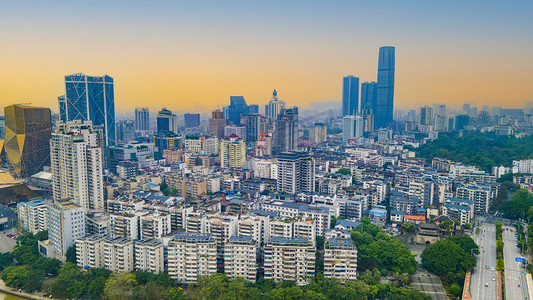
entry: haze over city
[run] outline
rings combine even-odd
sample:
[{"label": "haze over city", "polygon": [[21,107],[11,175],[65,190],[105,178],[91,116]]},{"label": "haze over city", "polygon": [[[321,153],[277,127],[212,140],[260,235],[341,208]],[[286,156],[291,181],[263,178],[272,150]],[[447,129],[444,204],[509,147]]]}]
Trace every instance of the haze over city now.
[{"label": "haze over city", "polygon": [[396,46],[395,108],[412,108],[428,103],[443,103],[450,107],[459,106],[466,102],[481,105],[523,107],[533,99],[533,67],[532,2],[516,1],[507,5],[494,1],[473,2],[383,1],[287,2],[283,1],[255,2],[240,1],[220,2],[213,1],[189,2],[142,1],[94,2],[30,1],[26,2],[3,2],[0,14],[0,54],[3,58],[0,76],[0,98],[3,105],[26,102],[51,108],[57,112],[57,96],[64,94],[64,75],[81,72],[90,75],[110,74],[115,80],[116,113],[131,112],[136,106],[165,107],[177,111],[196,111],[204,113],[228,103],[230,95],[243,95],[250,104],[266,104],[274,88],[278,90],[280,99],[304,108],[311,102],[334,101],[342,101],[342,76],[355,75],[362,81],[375,81],[379,46]]}]

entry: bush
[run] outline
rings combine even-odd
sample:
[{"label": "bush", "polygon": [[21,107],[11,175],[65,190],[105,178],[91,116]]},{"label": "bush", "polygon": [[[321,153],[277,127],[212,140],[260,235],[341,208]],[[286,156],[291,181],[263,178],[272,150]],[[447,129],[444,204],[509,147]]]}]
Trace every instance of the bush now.
[{"label": "bush", "polygon": [[504,260],[502,259],[497,259],[496,269],[499,271],[503,271],[505,269]]}]

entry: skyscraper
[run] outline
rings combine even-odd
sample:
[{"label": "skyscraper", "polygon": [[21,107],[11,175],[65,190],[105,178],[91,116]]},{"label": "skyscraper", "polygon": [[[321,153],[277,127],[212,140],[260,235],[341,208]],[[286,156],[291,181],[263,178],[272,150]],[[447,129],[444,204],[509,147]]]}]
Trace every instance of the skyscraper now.
[{"label": "skyscraper", "polygon": [[63,122],[77,120],[85,121],[90,120],[92,124],[102,126],[104,130],[104,140],[105,146],[111,146],[116,145],[115,109],[114,100],[114,82],[113,78],[107,75],[101,76],[89,76],[82,73],[79,73],[65,76],[66,93],[63,105],[62,95],[58,98],[61,116],[62,106],[65,109]]},{"label": "skyscraper", "polygon": [[230,96],[230,105],[226,107],[225,106],[226,119],[227,119],[235,125],[241,125],[241,117],[246,116],[249,114],[249,108],[243,96]]},{"label": "skyscraper", "polygon": [[296,107],[286,109],[282,109],[279,114],[275,123],[274,138],[274,149],[277,154],[283,152],[297,149],[298,135],[298,108]]},{"label": "skyscraper", "polygon": [[375,128],[382,128],[386,127],[387,123],[393,121],[394,91],[395,67],[395,48],[390,46],[388,46],[379,48],[378,74],[376,107],[374,111],[375,117]]},{"label": "skyscraper", "polygon": [[49,142],[51,134],[51,112],[49,108],[36,107],[28,105],[12,105],[4,108],[5,122],[5,134],[4,149],[9,170],[15,178],[22,178],[30,176],[42,170],[44,166],[48,165],[50,161],[50,151]]},{"label": "skyscraper", "polygon": [[259,132],[267,132],[269,128],[269,118],[265,116],[258,114],[251,114],[246,117],[246,136],[245,138],[246,142],[256,142],[259,136]]},{"label": "skyscraper", "polygon": [[365,82],[361,84],[361,110],[366,109],[364,108],[368,105],[372,108],[373,112],[375,109],[377,98],[377,83],[375,82]]},{"label": "skyscraper", "polygon": [[135,110],[135,131],[147,131],[150,129],[149,126],[149,108],[147,107],[136,107]]},{"label": "skyscraper", "polygon": [[432,107],[429,106],[425,106],[420,108],[419,119],[419,124],[422,125],[433,125],[433,114]]},{"label": "skyscraper", "polygon": [[209,119],[209,134],[216,136],[218,138],[223,138],[224,136],[224,128],[226,125],[226,120],[223,115],[223,112],[218,109],[212,112],[212,118]]},{"label": "skyscraper", "polygon": [[362,116],[352,115],[348,115],[350,116],[345,116],[343,119],[343,141],[346,142],[351,139],[352,139],[363,136],[363,132],[364,126],[363,118]]},{"label": "skyscraper", "polygon": [[158,133],[170,131],[174,133],[177,133],[178,128],[177,123],[177,116],[174,114],[169,110],[165,108],[164,108],[158,113],[157,120],[157,131]]},{"label": "skyscraper", "polygon": [[69,200],[87,210],[91,209],[100,210],[104,209],[103,174],[103,154],[102,130],[100,126],[93,126],[91,121],[83,121],[77,120],[65,123],[60,122],[56,125],[50,141],[50,148],[54,201],[60,201]]},{"label": "skyscraper", "polygon": [[135,129],[134,131],[135,124],[133,120],[121,120],[117,122],[117,139],[118,141],[127,142],[131,141],[135,139]]},{"label": "skyscraper", "polygon": [[251,105],[249,105],[249,114],[259,114],[259,105],[253,104]]},{"label": "skyscraper", "polygon": [[304,192],[313,193],[315,190],[315,160],[307,153],[299,151],[291,151],[289,152],[283,152],[278,155],[277,160],[278,161],[277,166],[277,190],[285,193],[294,194],[300,192]]},{"label": "skyscraper", "polygon": [[359,95],[359,78],[351,75],[350,75],[343,78],[343,91],[342,106],[342,110],[343,116],[350,115],[354,115],[359,114],[360,110]]},{"label": "skyscraper", "polygon": [[281,110],[285,108],[285,102],[281,100],[279,100],[277,95],[277,91],[274,89],[272,98],[269,102],[267,106],[265,108],[265,114],[269,117],[275,120],[276,120]]},{"label": "skyscraper", "polygon": [[188,128],[199,127],[200,125],[200,114],[196,113],[196,114],[185,113],[187,114],[184,114],[184,119],[185,127]]}]

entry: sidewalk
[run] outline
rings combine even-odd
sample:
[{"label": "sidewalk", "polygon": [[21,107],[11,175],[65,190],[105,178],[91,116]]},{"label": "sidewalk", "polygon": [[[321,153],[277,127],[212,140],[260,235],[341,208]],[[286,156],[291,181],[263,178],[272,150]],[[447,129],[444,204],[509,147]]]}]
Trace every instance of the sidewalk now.
[{"label": "sidewalk", "polygon": [[56,298],[52,298],[44,297],[24,292],[19,292],[10,287],[6,286],[4,282],[0,279],[0,291],[9,294],[28,299],[41,300],[50,299],[54,299]]}]

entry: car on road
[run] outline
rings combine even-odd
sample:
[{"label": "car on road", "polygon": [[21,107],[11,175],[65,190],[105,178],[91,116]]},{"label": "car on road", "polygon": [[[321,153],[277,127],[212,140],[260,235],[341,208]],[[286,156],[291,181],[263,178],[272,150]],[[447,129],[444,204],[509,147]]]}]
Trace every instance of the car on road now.
[{"label": "car on road", "polygon": [[492,277],[492,281],[495,281],[495,277]]},{"label": "car on road", "polygon": [[491,271],[494,271],[496,269],[493,267],[492,266]]},{"label": "car on road", "polygon": [[488,265],[486,265],[485,268],[488,269],[491,267]]},{"label": "car on road", "polygon": [[488,282],[486,282],[485,285],[485,287],[488,287]]}]

